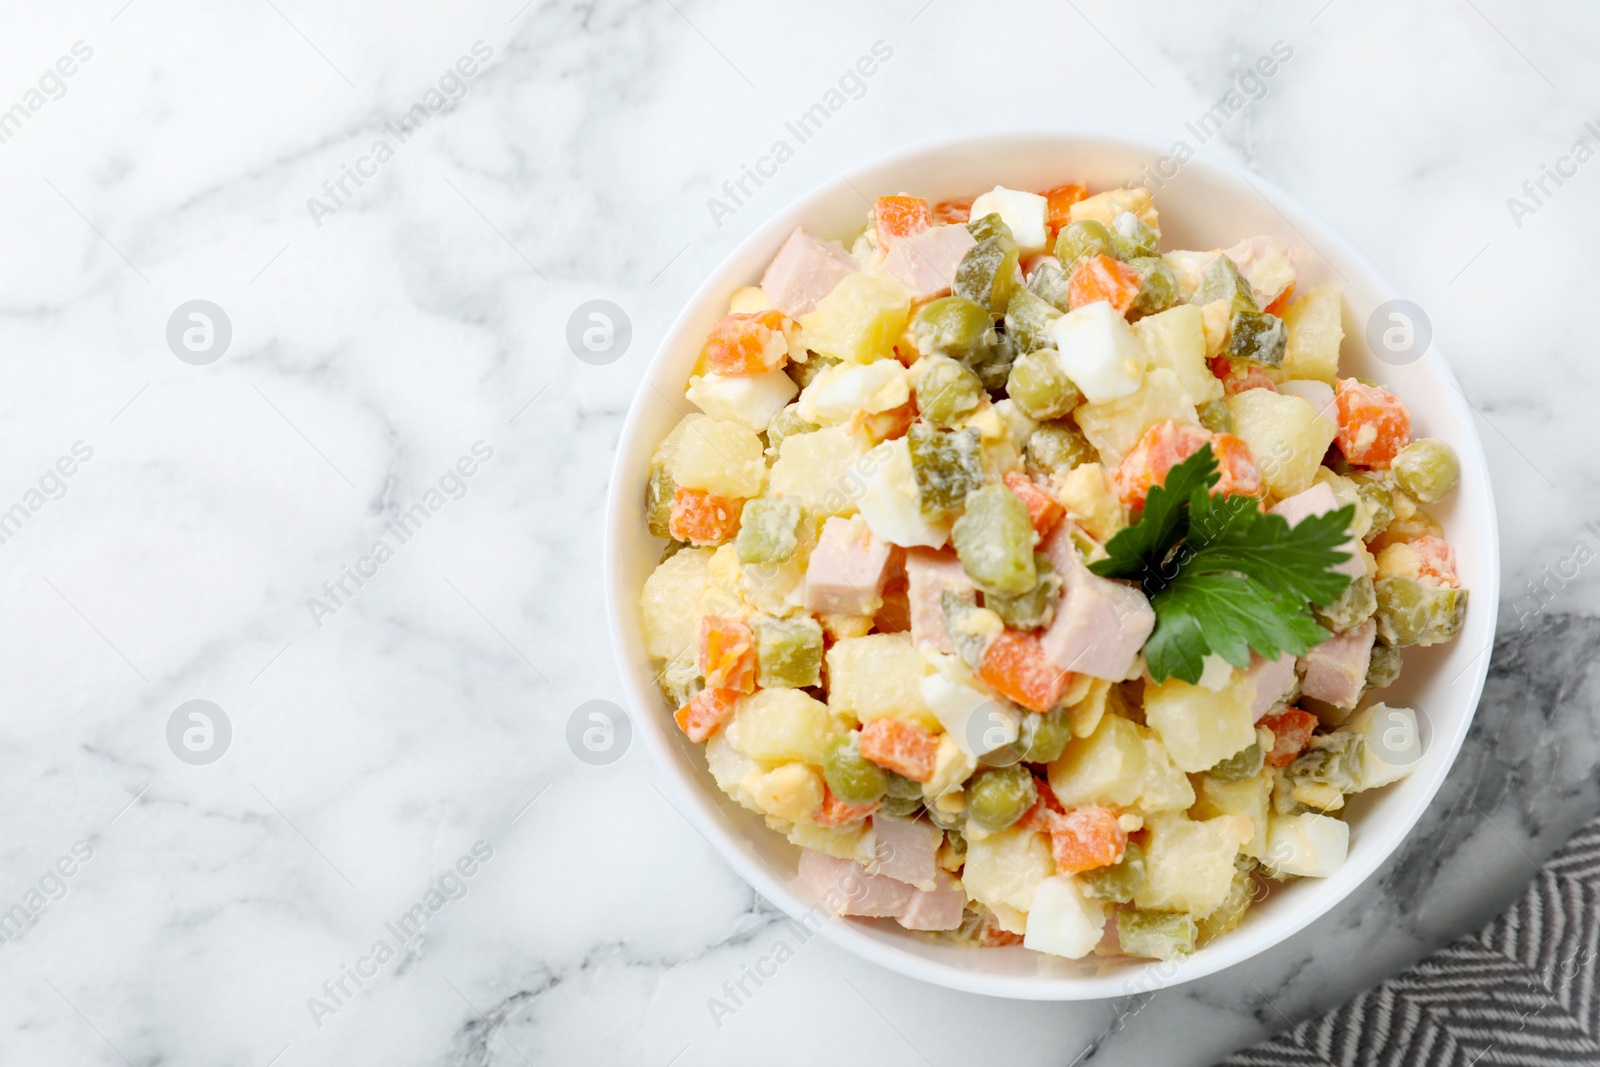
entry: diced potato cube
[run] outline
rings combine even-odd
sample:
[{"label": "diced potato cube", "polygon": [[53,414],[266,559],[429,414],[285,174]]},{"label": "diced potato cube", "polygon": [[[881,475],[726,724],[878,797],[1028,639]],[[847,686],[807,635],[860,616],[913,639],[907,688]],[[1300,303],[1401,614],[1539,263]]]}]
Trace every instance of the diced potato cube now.
[{"label": "diced potato cube", "polygon": [[1226,404],[1234,421],[1234,433],[1248,445],[1265,484],[1276,498],[1283,499],[1310,488],[1328,448],[1337,434],[1336,421],[1319,413],[1311,403],[1301,397],[1285,395],[1264,388],[1250,390],[1227,398]]},{"label": "diced potato cube", "polygon": [[1196,408],[1175,371],[1165,368],[1154,368],[1146,373],[1137,392],[1109,402],[1085,404],[1076,409],[1073,416],[1079,427],[1107,463],[1120,463],[1150,427],[1169,420],[1181,424],[1200,426]]},{"label": "diced potato cube", "polygon": [[763,446],[755,431],[739,423],[717,420],[705,415],[691,415],[685,421],[689,426],[679,441],[671,472],[674,482],[681,488],[704,489],[724,497],[744,499],[759,496],[766,471]]},{"label": "diced potato cube", "polygon": [[1054,476],[1052,482],[1055,498],[1066,508],[1067,515],[1102,545],[1127,524],[1127,517],[1110,473],[1101,463],[1088,463],[1077,466],[1065,473]]},{"label": "diced potato cube", "polygon": [[1241,815],[1249,818],[1255,829],[1254,835],[1239,850],[1248,856],[1260,859],[1264,853],[1268,831],[1269,804],[1272,785],[1271,775],[1265,772],[1249,778],[1229,782],[1202,775],[1197,778],[1196,801],[1187,814],[1194,820],[1203,820],[1225,815]]},{"label": "diced potato cube", "polygon": [[873,446],[865,432],[842,425],[784,438],[780,447],[780,454],[771,471],[771,492],[794,498],[814,514],[847,516],[855,512],[862,482],[858,466]]},{"label": "diced potato cube", "polygon": [[1105,714],[1089,738],[1073,738],[1057,759],[1048,765],[1049,783],[1058,800],[1068,808],[1102,805],[1123,808],[1131,806],[1144,790],[1146,749],[1135,723],[1116,715]]},{"label": "diced potato cube", "polygon": [[1343,334],[1341,322],[1341,292],[1337,286],[1325,285],[1310,290],[1287,307],[1282,315],[1288,334],[1285,359],[1282,370],[1287,377],[1313,379],[1333,384],[1338,378],[1339,352]]},{"label": "diced potato cube", "polygon": [[1205,770],[1254,743],[1255,737],[1251,708],[1254,697],[1254,682],[1241,674],[1239,679],[1217,691],[1173,677],[1158,685],[1146,684],[1146,720],[1182,771],[1192,773]]},{"label": "diced potato cube", "polygon": [[699,605],[710,584],[709,568],[712,550],[687,548],[679,551],[662,562],[644,583],[640,604],[642,631],[647,655],[671,660],[677,658],[686,650],[697,647],[700,617]]},{"label": "diced potato cube", "polygon": [[1253,829],[1248,819],[1238,816],[1224,816],[1196,822],[1181,814],[1161,814],[1146,820],[1150,837],[1146,849],[1146,882],[1135,892],[1135,903],[1139,908],[1188,912],[1199,920],[1209,915],[1227,898],[1235,873],[1234,859],[1243,840],[1247,840]]},{"label": "diced potato cube", "polygon": [[936,732],[943,728],[922,697],[921,681],[928,668],[927,663],[912,645],[909,632],[840,639],[826,652],[829,686],[829,707],[837,714],[865,723],[888,715],[903,718]]},{"label": "diced potato cube", "polygon": [[732,719],[724,730],[730,742],[739,752],[752,759],[776,763],[798,761],[820,766],[827,743],[845,728],[829,711],[828,707],[799,689],[772,689],[759,691],[740,699]]},{"label": "diced potato cube", "polygon": [[1083,896],[1073,875],[1061,874],[1045,879],[1036,890],[1028,912],[1024,945],[1027,949],[1078,960],[1089,954],[1101,940],[1107,916],[1106,905]]},{"label": "diced potato cube", "polygon": [[1201,311],[1198,306],[1183,304],[1163,312],[1140,319],[1132,328],[1145,352],[1150,369],[1165,368],[1175,373],[1190,403],[1194,406],[1223,398],[1223,384],[1210,370],[1206,362],[1206,345]]},{"label": "diced potato cube", "polygon": [[1195,790],[1186,775],[1178,768],[1165,748],[1154,736],[1145,736],[1143,740],[1146,755],[1145,774],[1140,794],[1131,807],[1143,816],[1172,811],[1183,811],[1195,804]]},{"label": "diced potato cube", "polygon": [[791,823],[812,822],[823,800],[823,781],[819,772],[804,763],[790,762],[758,777],[750,787],[754,799],[764,812]]},{"label": "diced potato cube", "polygon": [[1117,704],[1115,683],[1104,679],[1089,678],[1089,687],[1084,697],[1068,706],[1067,715],[1072,735],[1080,739],[1091,736],[1108,710],[1115,711]]},{"label": "diced potato cube", "polygon": [[872,839],[865,820],[859,820],[854,822],[832,827],[820,826],[813,822],[796,822],[788,834],[788,840],[793,844],[839,858],[865,863],[873,858]]},{"label": "diced potato cube", "polygon": [[1273,815],[1269,820],[1267,845],[1262,858],[1263,864],[1281,874],[1309,877],[1329,877],[1344,864],[1348,848],[1349,824],[1331,816],[1307,813],[1286,816]]},{"label": "diced potato cube", "polygon": [[889,356],[909,320],[912,296],[907,289],[890,279],[866,273],[852,273],[843,278],[830,293],[819,300],[814,311],[799,318],[805,347],[828,356],[857,363],[866,363]]},{"label": "diced potato cube", "polygon": [[1056,873],[1046,835],[1014,826],[1005,830],[968,838],[968,852],[962,879],[968,897],[993,908],[998,905],[1026,912],[1040,883]]},{"label": "diced potato cube", "polygon": [[738,751],[729,741],[725,731],[719,730],[707,741],[704,749],[710,773],[720,789],[743,806],[753,811],[762,812],[749,786],[769,770],[773,769],[773,764],[756,761]]},{"label": "diced potato cube", "polygon": [[1071,205],[1069,212],[1070,221],[1090,220],[1098,222],[1110,229],[1117,215],[1125,211],[1132,212],[1145,224],[1159,233],[1159,218],[1149,191],[1141,187],[1108,190],[1086,198]]}]

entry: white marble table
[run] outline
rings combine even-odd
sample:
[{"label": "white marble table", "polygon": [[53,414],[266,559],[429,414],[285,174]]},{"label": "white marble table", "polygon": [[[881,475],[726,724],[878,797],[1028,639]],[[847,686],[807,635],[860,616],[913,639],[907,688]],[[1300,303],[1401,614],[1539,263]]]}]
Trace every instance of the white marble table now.
[{"label": "white marble table", "polygon": [[[0,871],[0,1042],[4,1062],[142,1065],[924,1063],[1205,1063],[1298,1015],[1330,1004],[1492,914],[1572,825],[1598,808],[1594,657],[1600,634],[1590,567],[1548,581],[1542,611],[1510,606],[1525,580],[1557,573],[1600,510],[1591,443],[1600,386],[1589,328],[1598,164],[1562,162],[1595,118],[1597,11],[1587,5],[1303,3],[777,3],[470,0],[447,5],[104,1],[10,7],[0,52],[0,177],[6,236],[0,279],[0,597],[4,833]],[[1290,944],[1205,983],[1119,1004],[1017,1004],[958,995],[893,976],[814,940],[720,1027],[706,1002],[769,950],[777,918],[662,799],[638,745],[609,767],[580,764],[563,739],[581,703],[620,697],[600,611],[601,490],[624,411],[653,344],[705,271],[764,218],[820,180],[895,146],[953,131],[1080,120],[1131,127],[1243,161],[1342,227],[1428,314],[1477,408],[1501,506],[1508,598],[1493,678],[1467,751],[1412,846],[1354,899]],[[606,366],[578,361],[564,341],[569,315],[589,299],[614,300],[632,321],[628,350]],[[1202,144],[1189,128],[1278,40],[1293,58]],[[172,332],[168,321],[192,299],[222,308],[232,335]],[[840,106],[801,143],[785,126],[833,92]],[[213,701],[215,733],[184,735],[191,700]],[[840,77],[877,46],[881,63],[858,84]],[[1532,191],[1547,163],[1573,175]]]}]

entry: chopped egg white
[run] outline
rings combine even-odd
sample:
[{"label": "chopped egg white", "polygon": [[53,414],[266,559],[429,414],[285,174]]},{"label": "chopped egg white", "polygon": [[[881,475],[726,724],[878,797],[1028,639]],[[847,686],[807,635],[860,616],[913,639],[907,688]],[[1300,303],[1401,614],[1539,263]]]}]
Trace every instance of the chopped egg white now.
[{"label": "chopped egg white", "polygon": [[1348,848],[1349,826],[1344,821],[1330,816],[1307,813],[1295,815],[1270,817],[1266,847],[1261,861],[1279,873],[1307,877],[1329,877],[1344,864]]},{"label": "chopped egg white", "polygon": [[759,433],[765,431],[773,416],[800,392],[798,386],[781,368],[757,374],[725,376],[712,372],[692,377],[686,393],[688,399],[713,419],[739,423]]},{"label": "chopped egg white", "polygon": [[1055,320],[1050,328],[1062,369],[1091,403],[1102,403],[1130,395],[1138,390],[1146,367],[1146,356],[1129,324],[1107,301],[1097,301],[1077,309]]},{"label": "chopped egg white", "polygon": [[998,214],[1009,229],[1022,255],[1046,251],[1048,239],[1048,201],[1043,195],[996,186],[993,190],[976,197],[971,207],[970,218],[976,221],[989,214]]}]

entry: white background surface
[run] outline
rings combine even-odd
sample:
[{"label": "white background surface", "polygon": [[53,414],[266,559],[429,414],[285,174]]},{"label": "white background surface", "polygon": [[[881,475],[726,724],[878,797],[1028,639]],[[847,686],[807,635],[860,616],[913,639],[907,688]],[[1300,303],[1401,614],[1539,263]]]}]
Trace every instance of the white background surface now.
[{"label": "white background surface", "polygon": [[[1531,619],[1507,605],[1491,683],[1469,746],[1412,847],[1348,903],[1282,948],[1198,986],[1099,1005],[1010,1004],[931,989],[861,964],[814,939],[719,1028],[706,1001],[772,949],[776,918],[661,798],[638,747],[607,768],[580,764],[565,743],[568,716],[587,699],[619,699],[600,609],[599,535],[605,470],[640,368],[686,294],[747,231],[817,182],[903,144],[993,126],[1092,121],[1175,139],[1278,39],[1295,55],[1205,149],[1247,164],[1331,220],[1426,310],[1480,419],[1502,515],[1506,600],[1565,558],[1600,513],[1591,440],[1597,373],[1590,348],[1597,169],[1591,161],[1517,226],[1505,202],[1590,132],[1600,12],[1488,2],[1250,4],[756,3],[337,5],[110,3],[11,6],[0,42],[0,110],[18,101],[80,39],[94,55],[0,147],[6,254],[0,257],[0,512],[19,502],[78,440],[94,453],[0,548],[1,752],[0,910],[21,901],[79,840],[94,850],[22,934],[0,945],[0,1042],[8,1062],[185,1065],[630,1063],[1071,1063],[1206,1063],[1293,1017],[1325,1007],[1492,914],[1579,819],[1597,809],[1594,585],[1586,565]],[[306,606],[480,440],[494,455],[339,611],[316,624]],[[706,206],[879,40],[891,59],[719,227]],[[580,363],[565,345],[568,315],[597,296],[618,302],[633,321],[631,348],[607,367]],[[232,320],[232,346],[209,367],[180,363],[165,343],[168,316],[196,297],[217,302]],[[216,701],[233,725],[227,754],[207,767],[180,762],[166,744],[167,719],[189,699]],[[494,54],[453,103],[402,144],[386,129],[481,39]],[[413,938],[388,931],[479,840],[493,853]],[[383,137],[395,153],[320,226],[306,204]],[[383,938],[400,952],[319,1021],[307,1006]]]}]

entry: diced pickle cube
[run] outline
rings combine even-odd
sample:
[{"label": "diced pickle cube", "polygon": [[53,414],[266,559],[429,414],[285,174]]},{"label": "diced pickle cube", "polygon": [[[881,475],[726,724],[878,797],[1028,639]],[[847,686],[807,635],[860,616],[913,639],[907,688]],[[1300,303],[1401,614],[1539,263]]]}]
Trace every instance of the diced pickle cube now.
[{"label": "diced pickle cube", "polygon": [[1199,285],[1189,302],[1201,306],[1221,300],[1230,301],[1233,312],[1260,312],[1249,285],[1231,259],[1224,255],[1218,255],[1206,268],[1202,274]]},{"label": "diced pickle cube", "polygon": [[1048,712],[1023,716],[1019,739],[1023,744],[1021,762],[1036,764],[1048,763],[1058,758],[1073,735],[1069,710],[1065,707],[1057,707]]},{"label": "diced pickle cube", "polygon": [[1006,391],[1019,410],[1032,419],[1045,420],[1058,418],[1069,413],[1082,402],[1081,394],[1062,368],[1055,350],[1046,348],[1019,357],[1012,365],[1006,383]]},{"label": "diced pickle cube", "polygon": [[781,688],[801,688],[820,685],[823,656],[823,633],[820,623],[809,617],[786,619],[762,616],[755,621],[758,666],[757,683],[762,689]]},{"label": "diced pickle cube", "polygon": [[1085,897],[1103,902],[1127,903],[1132,901],[1136,892],[1144,885],[1146,879],[1144,851],[1139,844],[1130,840],[1125,847],[1123,859],[1115,865],[1089,870],[1075,875]]},{"label": "diced pickle cube", "polygon": [[1371,523],[1365,538],[1371,540],[1384,532],[1395,518],[1393,494],[1386,483],[1382,472],[1353,470],[1347,476],[1354,485],[1371,518]]},{"label": "diced pickle cube", "polygon": [[946,355],[967,364],[987,351],[993,327],[992,319],[986,308],[971,300],[957,295],[934,300],[925,305],[916,315],[911,328],[914,344],[923,355]]},{"label": "diced pickle cube", "polygon": [[946,589],[940,596],[941,612],[944,624],[958,655],[967,666],[975,670],[981,665],[989,646],[1001,632],[1004,624],[992,611],[977,607],[973,601],[964,598]]},{"label": "diced pickle cube", "polygon": [[1192,953],[1195,948],[1199,929],[1193,917],[1185,912],[1159,912],[1135,909],[1118,911],[1116,918],[1120,948],[1125,955],[1170,961]]},{"label": "diced pickle cube", "polygon": [[1025,467],[1031,473],[1049,476],[1065,473],[1082,464],[1098,462],[1098,453],[1072,422],[1061,420],[1041,424],[1027,440],[1024,451]]},{"label": "diced pickle cube", "polygon": [[976,374],[986,390],[995,392],[1004,388],[1011,368],[1020,353],[1013,339],[1006,334],[998,334],[987,347],[965,363]]},{"label": "diced pickle cube", "polygon": [[977,375],[955,359],[944,355],[927,355],[913,365],[910,371],[910,385],[916,396],[917,406],[922,417],[934,426],[948,428],[958,424],[979,408],[984,396],[984,389]]},{"label": "diced pickle cube", "polygon": [[1233,433],[1234,425],[1231,412],[1225,403],[1219,399],[1198,405],[1196,409],[1200,424],[1211,433]]},{"label": "diced pickle cube", "polygon": [[798,363],[791,360],[785,364],[784,369],[795,383],[803,389],[808,386],[823,370],[844,361],[837,358],[816,353],[811,353],[809,358],[804,363]]},{"label": "diced pickle cube", "polygon": [[1068,295],[1069,273],[1054,259],[1042,261],[1034,268],[1027,281],[1028,290],[1046,301],[1059,311],[1064,313],[1070,310]]},{"label": "diced pickle cube", "polygon": [[973,491],[966,497],[966,510],[952,527],[952,540],[964,570],[979,586],[1003,595],[1014,596],[1029,592],[1039,580],[1033,553],[1035,536],[1026,506],[1016,495],[1003,485],[991,484]]},{"label": "diced pickle cube", "polygon": [[951,433],[943,432],[923,423],[914,423],[908,432],[907,439],[922,511],[927,518],[940,518],[960,510],[969,493],[983,485],[984,473],[980,434],[971,428]]},{"label": "diced pickle cube", "polygon": [[1376,612],[1378,637],[1386,644],[1397,648],[1415,645],[1427,646],[1450,640],[1459,633],[1464,624],[1469,590],[1435,586],[1409,578],[1391,577],[1378,580],[1375,584],[1377,605]]},{"label": "diced pickle cube", "polygon": [[1014,234],[998,212],[991,212],[977,219],[968,220],[967,228],[975,240],[980,242],[989,238],[999,236],[1014,242]]},{"label": "diced pickle cube", "polygon": [[646,518],[648,530],[652,536],[671,539],[669,527],[673,499],[677,488],[665,464],[658,464],[652,468],[647,486],[646,503]]},{"label": "diced pickle cube", "polygon": [[1013,288],[1005,312],[1005,331],[1015,344],[1021,354],[1053,346],[1049,330],[1052,322],[1062,314],[1044,299],[1025,288]]},{"label": "diced pickle cube", "polygon": [[799,407],[797,403],[782,408],[772,419],[767,428],[768,453],[775,457],[779,454],[780,447],[783,439],[787,437],[819,430],[820,426],[804,418],[799,411]]},{"label": "diced pickle cube", "polygon": [[1114,257],[1128,263],[1137,258],[1159,256],[1159,235],[1131,212],[1125,211],[1114,217],[1110,230]]},{"label": "diced pickle cube", "polygon": [[954,295],[969,299],[997,315],[1005,311],[1015,280],[1019,258],[1019,251],[1014,241],[1002,234],[985,238],[969,249],[957,266],[953,287]]},{"label": "diced pickle cube", "polygon": [[1221,761],[1206,771],[1209,776],[1220,781],[1233,782],[1253,777],[1261,771],[1265,760],[1265,753],[1259,740],[1239,752]]},{"label": "diced pickle cube", "polygon": [[1361,624],[1377,610],[1377,600],[1373,580],[1365,574],[1351,580],[1340,596],[1329,605],[1313,605],[1313,613],[1324,626],[1337,634]]},{"label": "diced pickle cube", "polygon": [[1391,472],[1400,488],[1422,503],[1434,503],[1446,496],[1459,481],[1459,463],[1452,448],[1443,441],[1431,438],[1417,439],[1400,451],[1391,462]]},{"label": "diced pickle cube", "polygon": [[1059,232],[1055,248],[1055,255],[1067,269],[1081,259],[1098,255],[1115,256],[1113,239],[1109,230],[1099,221],[1084,219],[1070,223]]},{"label": "diced pickle cube", "polygon": [[1160,257],[1154,255],[1129,259],[1126,263],[1140,274],[1142,281],[1141,287],[1129,310],[1129,320],[1134,320],[1166,310],[1179,302],[1180,290],[1176,272]]},{"label": "diced pickle cube", "polygon": [[1284,773],[1284,783],[1291,786],[1307,784],[1330,785],[1345,793],[1357,791],[1361,768],[1367,757],[1368,740],[1363,733],[1351,731],[1337,730],[1318,738],[1314,747],[1309,748],[1292,762]]},{"label": "diced pickle cube", "polygon": [[1008,627],[1018,630],[1032,630],[1048,625],[1053,617],[1056,601],[1062,588],[1062,579],[1055,573],[1047,555],[1035,551],[1034,560],[1039,579],[1033,589],[1017,596],[986,594],[985,606],[996,613]]},{"label": "diced pickle cube", "polygon": [[796,502],[780,497],[763,497],[748,501],[743,509],[735,546],[739,562],[746,565],[782,563],[792,558],[798,546],[797,528],[801,518],[801,508]]},{"label": "diced pickle cube", "polygon": [[1402,654],[1400,650],[1381,643],[1375,643],[1371,651],[1365,683],[1367,689],[1383,689],[1394,683],[1400,676],[1402,665]]},{"label": "diced pickle cube", "polygon": [[1283,363],[1287,334],[1281,319],[1266,313],[1236,311],[1232,317],[1226,351],[1228,357],[1279,368]]}]

